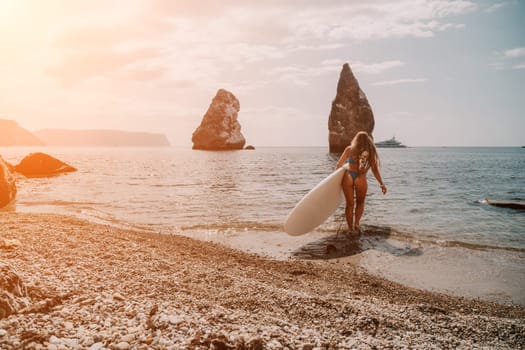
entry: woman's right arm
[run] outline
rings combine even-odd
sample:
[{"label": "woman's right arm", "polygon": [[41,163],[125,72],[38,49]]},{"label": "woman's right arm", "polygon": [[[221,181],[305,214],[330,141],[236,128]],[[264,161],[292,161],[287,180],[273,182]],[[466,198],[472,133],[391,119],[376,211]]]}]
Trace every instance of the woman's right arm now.
[{"label": "woman's right arm", "polygon": [[348,159],[349,155],[349,147],[346,147],[344,151],[337,163],[336,167],[337,169],[341,167],[345,162]]}]

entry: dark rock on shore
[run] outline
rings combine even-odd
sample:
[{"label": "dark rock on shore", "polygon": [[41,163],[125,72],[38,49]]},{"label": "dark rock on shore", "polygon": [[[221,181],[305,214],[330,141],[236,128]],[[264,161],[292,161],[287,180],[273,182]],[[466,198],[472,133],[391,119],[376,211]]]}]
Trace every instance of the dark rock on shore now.
[{"label": "dark rock on shore", "polygon": [[9,203],[15,198],[17,191],[15,178],[12,166],[8,163],[0,156],[0,209]]},{"label": "dark rock on shore", "polygon": [[336,96],[333,102],[328,122],[329,134],[329,152],[340,153],[348,146],[355,135],[360,131],[365,131],[371,135],[375,124],[372,110],[365,94],[361,89],[357,80],[353,74],[348,63],[345,63],[340,74]]},{"label": "dark rock on shore", "polygon": [[243,149],[248,150],[255,150],[255,147],[252,145],[248,145]]},{"label": "dark rock on shore", "polygon": [[499,200],[491,200],[485,199],[486,203],[490,205],[502,208],[507,208],[521,210],[525,210],[525,201],[511,200],[507,200],[503,201]]},{"label": "dark rock on shore", "polygon": [[0,319],[7,317],[12,314],[16,313],[20,309],[27,306],[29,300],[26,288],[24,284],[18,275],[9,265],[0,262]]},{"label": "dark rock on shore", "polygon": [[38,152],[30,154],[23,159],[19,164],[15,166],[15,170],[27,177],[46,177],[58,175],[64,173],[77,171],[77,169],[47,154]]},{"label": "dark rock on shore", "polygon": [[238,150],[243,149],[246,141],[241,132],[241,126],[238,121],[238,113],[240,109],[240,105],[238,99],[230,92],[220,88],[212,101],[206,114],[204,115],[200,125],[194,132],[192,136],[193,149],[208,150]]}]

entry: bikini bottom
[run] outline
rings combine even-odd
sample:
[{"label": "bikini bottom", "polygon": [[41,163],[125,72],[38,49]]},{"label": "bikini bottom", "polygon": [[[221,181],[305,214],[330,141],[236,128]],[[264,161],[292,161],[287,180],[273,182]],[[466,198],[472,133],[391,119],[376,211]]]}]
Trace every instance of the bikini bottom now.
[{"label": "bikini bottom", "polygon": [[354,180],[358,177],[359,173],[357,172],[359,171],[347,170],[347,172],[352,178]]}]

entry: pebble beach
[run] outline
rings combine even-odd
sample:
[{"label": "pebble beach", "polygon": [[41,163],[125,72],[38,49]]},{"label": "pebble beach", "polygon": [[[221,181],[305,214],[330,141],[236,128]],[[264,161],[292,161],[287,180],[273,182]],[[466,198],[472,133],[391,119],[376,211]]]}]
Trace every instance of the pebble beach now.
[{"label": "pebble beach", "polygon": [[24,283],[26,294],[18,298],[19,310],[0,320],[0,349],[380,349],[384,348],[397,349],[520,349],[525,348],[525,308],[517,305],[506,305],[417,290],[367,274],[361,267],[338,261],[275,260],[174,234],[157,234],[125,230],[59,215],[0,212],[0,262],[12,268]]}]

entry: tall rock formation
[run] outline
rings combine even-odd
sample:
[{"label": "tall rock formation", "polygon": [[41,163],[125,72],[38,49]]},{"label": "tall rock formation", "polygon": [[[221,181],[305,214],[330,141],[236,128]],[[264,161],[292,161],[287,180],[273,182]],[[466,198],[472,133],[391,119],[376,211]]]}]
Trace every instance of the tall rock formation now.
[{"label": "tall rock formation", "polygon": [[336,96],[333,102],[328,122],[329,136],[329,148],[330,152],[339,153],[343,152],[346,146],[348,146],[355,135],[360,131],[366,131],[371,135],[374,128],[374,118],[372,110],[364,93],[360,88],[358,82],[352,72],[348,63],[345,63],[340,74]]},{"label": "tall rock formation", "polygon": [[0,209],[12,201],[15,197],[17,192],[14,173],[12,171],[12,167],[8,163],[4,161],[0,155]]},{"label": "tall rock formation", "polygon": [[241,132],[241,126],[237,119],[240,106],[238,99],[230,92],[220,88],[212,101],[198,128],[194,132],[192,136],[193,149],[208,150],[229,150],[242,149],[246,141]]},{"label": "tall rock formation", "polygon": [[39,146],[43,145],[43,142],[30,132],[23,128],[18,125],[16,121],[4,119],[0,119],[0,146]]}]

